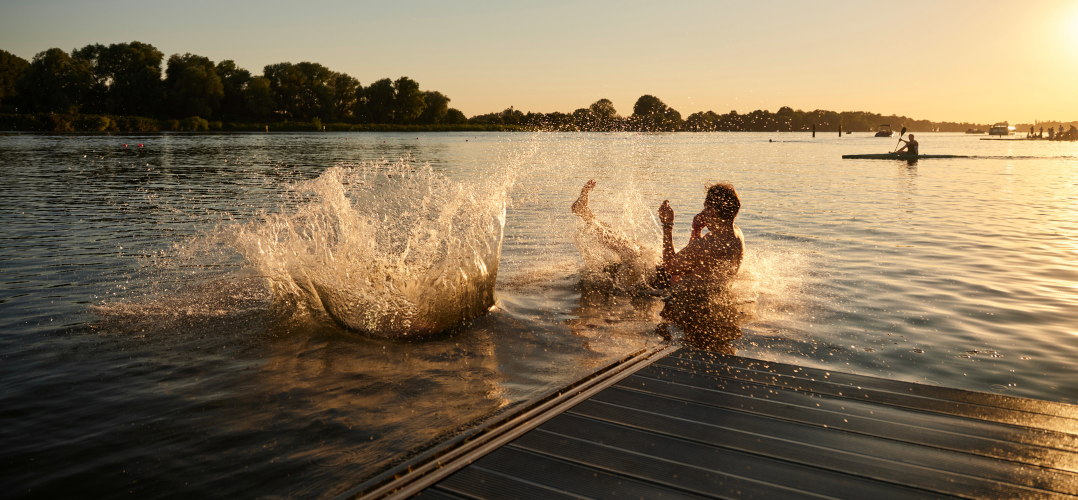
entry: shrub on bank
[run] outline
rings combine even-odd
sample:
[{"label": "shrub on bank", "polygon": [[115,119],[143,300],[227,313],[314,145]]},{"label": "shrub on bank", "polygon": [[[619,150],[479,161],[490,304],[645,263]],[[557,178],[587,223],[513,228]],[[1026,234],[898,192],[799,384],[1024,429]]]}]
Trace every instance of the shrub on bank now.
[{"label": "shrub on bank", "polygon": [[197,116],[193,116],[181,120],[179,126],[181,131],[209,131],[209,122],[206,120]]},{"label": "shrub on bank", "polygon": [[112,121],[108,116],[92,115],[77,115],[72,122],[73,130],[96,132],[101,132],[109,130],[112,126]]}]

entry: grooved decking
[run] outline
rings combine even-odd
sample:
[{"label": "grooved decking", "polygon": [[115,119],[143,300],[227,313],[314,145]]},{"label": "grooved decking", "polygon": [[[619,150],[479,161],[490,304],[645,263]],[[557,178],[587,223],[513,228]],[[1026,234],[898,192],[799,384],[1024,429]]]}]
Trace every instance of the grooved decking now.
[{"label": "grooved decking", "polygon": [[419,498],[556,498],[849,498],[853,499],[914,498],[1074,498],[1078,493],[1078,406],[908,383],[711,353],[683,347],[609,386],[423,490]]}]

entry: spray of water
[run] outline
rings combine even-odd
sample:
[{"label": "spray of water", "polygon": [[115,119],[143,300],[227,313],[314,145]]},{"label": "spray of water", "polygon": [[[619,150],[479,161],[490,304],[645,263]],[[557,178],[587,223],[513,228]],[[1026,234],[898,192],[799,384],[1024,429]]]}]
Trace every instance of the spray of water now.
[{"label": "spray of water", "polygon": [[440,332],[485,313],[494,303],[494,289],[502,244],[507,197],[514,180],[508,173],[488,176],[474,183],[456,182],[426,165],[404,158],[396,162],[383,161],[332,166],[316,179],[295,184],[287,191],[285,207],[275,212],[263,212],[249,223],[230,229],[232,245],[243,256],[245,268],[268,279],[275,299],[326,314],[342,326],[376,337],[422,336]]},{"label": "spray of water", "polygon": [[[594,208],[598,207],[597,216],[598,224],[582,222],[574,236],[574,242],[584,263],[581,273],[582,281],[588,288],[621,292],[631,292],[645,286],[655,275],[656,267],[661,261],[661,234],[652,209],[644,203],[644,197],[631,177],[628,183],[612,196],[605,191],[591,197],[590,205]],[[615,208],[613,217],[606,215],[601,209],[612,202]]]}]

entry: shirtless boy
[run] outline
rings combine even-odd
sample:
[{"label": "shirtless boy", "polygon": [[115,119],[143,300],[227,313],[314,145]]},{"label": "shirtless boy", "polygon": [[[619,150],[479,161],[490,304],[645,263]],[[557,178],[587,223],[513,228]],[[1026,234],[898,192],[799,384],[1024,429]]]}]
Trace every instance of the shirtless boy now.
[{"label": "shirtless boy", "polygon": [[[674,213],[667,199],[659,207],[658,213],[663,226],[663,262],[661,268],[669,277],[671,284],[709,287],[722,284],[738,273],[744,254],[744,237],[740,229],[733,222],[740,208],[740,200],[733,186],[724,182],[708,187],[703,210],[694,217],[690,239],[687,245],[680,251],[674,251],[672,236]],[[623,258],[639,258],[640,246],[595,218],[588,205],[589,192],[595,187],[595,180],[589,180],[584,186],[578,199],[572,206],[572,212],[582,218],[591,230],[596,231],[599,241]],[[705,227],[708,231],[706,235],[701,234]]]}]

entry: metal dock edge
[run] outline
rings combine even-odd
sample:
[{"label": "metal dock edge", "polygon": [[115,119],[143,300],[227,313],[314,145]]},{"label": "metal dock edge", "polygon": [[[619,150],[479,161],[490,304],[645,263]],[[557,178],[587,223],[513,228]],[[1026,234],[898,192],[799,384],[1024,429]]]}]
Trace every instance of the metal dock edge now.
[{"label": "metal dock edge", "polygon": [[559,414],[678,349],[675,345],[665,343],[637,351],[602,367],[583,378],[546,396],[527,402],[509,413],[470,430],[432,449],[337,496],[336,500],[359,498],[368,499],[396,499],[410,497]]}]

